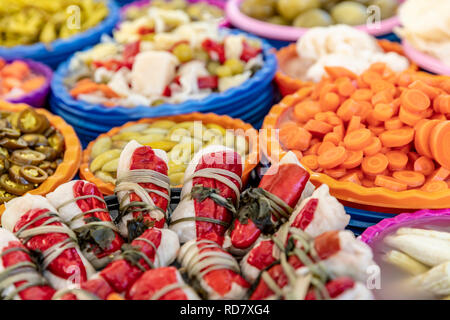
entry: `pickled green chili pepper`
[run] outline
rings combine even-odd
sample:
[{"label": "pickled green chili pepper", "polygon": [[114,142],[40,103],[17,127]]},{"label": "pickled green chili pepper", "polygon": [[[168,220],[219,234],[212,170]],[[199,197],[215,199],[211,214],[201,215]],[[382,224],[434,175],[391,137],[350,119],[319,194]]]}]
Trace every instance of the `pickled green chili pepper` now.
[{"label": "pickled green chili pepper", "polygon": [[48,177],[48,175],[44,170],[40,168],[35,166],[28,165],[20,168],[20,175],[24,178],[29,182],[35,184],[44,182]]},{"label": "pickled green chili pepper", "polygon": [[17,150],[12,153],[11,160],[16,163],[20,164],[29,165],[36,165],[40,163],[46,159],[46,155],[40,152],[34,150],[28,149],[25,149],[21,150]]},{"label": "pickled green chili pepper", "polygon": [[33,189],[34,188],[34,184],[26,184],[28,185],[17,183],[11,180],[8,174],[3,174],[0,178],[0,186],[7,192],[16,195],[20,196]]}]

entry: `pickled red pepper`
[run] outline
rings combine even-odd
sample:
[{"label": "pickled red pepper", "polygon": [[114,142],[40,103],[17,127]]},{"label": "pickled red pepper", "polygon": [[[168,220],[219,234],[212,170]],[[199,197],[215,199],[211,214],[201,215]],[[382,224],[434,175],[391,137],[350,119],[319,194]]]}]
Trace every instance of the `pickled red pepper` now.
[{"label": "pickled red pepper", "polygon": [[310,176],[308,172],[299,164],[295,154],[288,154],[283,158],[278,167],[276,174],[270,175],[265,175],[261,181],[258,189],[263,189],[262,195],[268,194],[276,197],[288,210],[284,216],[274,212],[272,207],[264,216],[260,216],[257,221],[253,218],[258,214],[252,206],[254,206],[255,201],[250,201],[249,205],[241,208],[231,232],[231,243],[234,248],[244,250],[249,249],[257,240],[261,233],[274,233],[278,224],[287,220],[292,212],[292,209],[296,204],[302,195]]}]

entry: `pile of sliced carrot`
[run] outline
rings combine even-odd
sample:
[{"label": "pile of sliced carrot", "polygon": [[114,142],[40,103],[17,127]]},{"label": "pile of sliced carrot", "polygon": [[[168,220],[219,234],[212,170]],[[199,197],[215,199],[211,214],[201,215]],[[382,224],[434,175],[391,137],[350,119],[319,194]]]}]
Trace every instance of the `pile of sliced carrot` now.
[{"label": "pile of sliced carrot", "polygon": [[396,74],[382,63],[376,63],[359,76],[341,67],[326,67],[327,74],[302,100],[294,105],[291,118],[280,124],[279,140],[286,149],[295,150],[302,163],[313,171],[326,174],[338,180],[351,182],[367,187],[383,187],[396,191],[402,191],[419,188],[428,192],[435,192],[448,189],[450,185],[450,79],[417,72],[407,71]]},{"label": "pile of sliced carrot", "polygon": [[0,58],[0,98],[16,98],[41,88],[45,84],[46,80],[44,76],[35,74],[25,62],[18,60],[8,63],[4,60]]}]

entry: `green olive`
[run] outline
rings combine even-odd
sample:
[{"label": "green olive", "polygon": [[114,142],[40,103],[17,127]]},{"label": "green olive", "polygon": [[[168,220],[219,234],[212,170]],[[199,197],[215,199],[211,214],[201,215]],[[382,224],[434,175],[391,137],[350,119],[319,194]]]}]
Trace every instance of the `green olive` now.
[{"label": "green olive", "polygon": [[329,14],[325,11],[320,9],[310,9],[300,14],[293,22],[293,26],[297,27],[308,28],[324,26],[328,26],[333,24],[333,20]]},{"label": "green olive", "polygon": [[351,25],[362,25],[366,23],[367,17],[366,7],[359,3],[351,1],[343,1],[335,6],[331,11],[331,15],[335,22],[337,23]]}]

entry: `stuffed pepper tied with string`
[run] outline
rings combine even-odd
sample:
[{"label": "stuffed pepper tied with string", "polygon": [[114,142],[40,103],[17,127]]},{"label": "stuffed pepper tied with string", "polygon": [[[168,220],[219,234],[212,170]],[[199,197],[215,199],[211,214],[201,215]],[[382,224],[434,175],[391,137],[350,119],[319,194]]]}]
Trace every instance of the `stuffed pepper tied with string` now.
[{"label": "stuffed pepper tied with string", "polygon": [[181,200],[171,217],[170,228],[178,234],[181,243],[196,239],[207,239],[222,245],[225,233],[229,226],[239,204],[240,192],[242,188],[242,176],[244,165],[240,155],[232,149],[217,145],[213,145],[202,149],[194,155],[185,172],[184,183],[181,194]]},{"label": "stuffed pepper tied with string", "polygon": [[76,181],[71,181],[60,186],[53,192],[49,193],[46,197],[52,205],[56,208],[58,213],[61,218],[77,235],[79,243],[83,253],[95,268],[98,269],[107,265],[115,255],[119,253],[121,247],[124,242],[110,216],[105,200],[95,184],[85,181],[80,180]]},{"label": "stuffed pepper tied with string", "polygon": [[70,300],[85,300],[106,299],[112,294],[124,295],[144,272],[151,269],[164,267],[169,265],[175,260],[179,250],[179,243],[177,235],[173,232],[167,229],[160,229],[152,226],[129,244],[124,244],[121,249],[121,253],[109,264],[101,271],[90,278],[87,282],[81,283],[79,287],[61,290],[56,293],[53,299]]},{"label": "stuffed pepper tied with string", "polygon": [[[365,285],[368,275],[368,268],[376,265],[373,258],[371,249],[364,243],[356,239],[351,231],[328,231],[315,238],[308,236],[303,230],[290,228],[286,223],[280,230],[277,238],[273,240],[276,246],[274,248],[277,260],[263,270],[261,272],[255,283],[255,288],[250,297],[252,300],[271,299],[287,299],[304,300],[310,292],[314,292],[314,299],[328,299],[337,297],[346,290],[338,293],[331,290],[338,279],[342,278],[349,279],[351,283],[346,282],[346,289],[357,289],[356,295],[364,299],[372,298],[371,292]],[[361,285],[355,285],[360,282],[364,283]]]},{"label": "stuffed pepper tied with string", "polygon": [[259,240],[255,245],[244,257],[241,261],[241,267],[244,277],[249,281],[253,283],[261,271],[272,264],[277,260],[277,246],[275,243],[280,237],[287,237],[281,233],[288,232],[288,238],[292,231],[296,233],[296,229],[303,231],[311,237],[315,237],[327,231],[336,230],[344,230],[350,220],[350,216],[346,213],[343,205],[335,198],[331,196],[327,185],[323,185],[314,191],[311,196],[303,200],[297,205],[288,222],[284,225],[271,237]]},{"label": "stuffed pepper tied with string", "polygon": [[231,230],[230,239],[231,243],[230,247],[230,251],[237,254],[241,254],[247,252],[256,242],[261,234],[270,235],[274,233],[280,225],[288,220],[300,198],[309,196],[314,188],[309,181],[309,174],[300,163],[294,153],[289,152],[282,158],[280,162],[272,165],[261,181],[258,188],[252,188],[248,189],[242,194],[240,207]]},{"label": "stuffed pepper tied with string", "polygon": [[48,283],[46,279],[40,274],[38,265],[33,260],[29,251],[14,234],[4,228],[0,228],[0,300],[47,300],[51,299],[55,291]]},{"label": "stuffed pepper tied with string", "polygon": [[238,263],[234,257],[213,241],[204,239],[202,240],[190,240],[182,246],[177,259],[190,280],[192,285],[203,298],[211,300],[224,299],[243,299],[251,285],[240,276],[240,268]]},{"label": "stuffed pepper tied with string", "polygon": [[165,151],[144,146],[133,140],[125,146],[120,156],[117,173],[117,179],[115,191],[119,201],[120,206],[119,227],[120,232],[123,236],[132,240],[150,226],[161,228],[165,226],[167,215],[167,211],[170,201],[170,183],[167,175],[168,171],[168,159]]},{"label": "stuffed pepper tied with string", "polygon": [[57,213],[57,210],[49,203],[47,199],[41,196],[26,194],[25,196],[11,200],[4,206],[6,207],[1,220],[3,227],[12,232],[19,238],[24,246],[29,250],[40,257],[41,265],[44,276],[55,289],[61,289],[73,284],[78,284],[87,280],[95,271],[91,265],[83,255],[78,245],[76,234],[65,224]]}]

